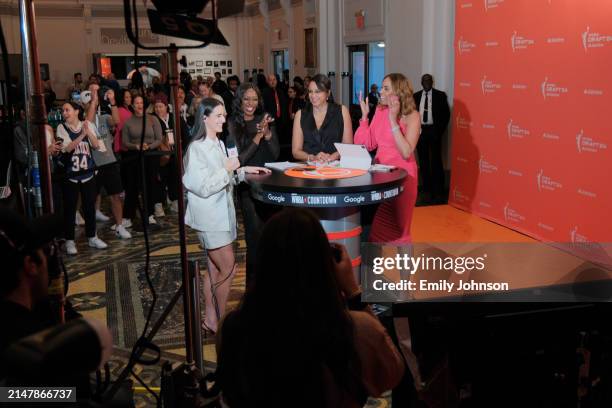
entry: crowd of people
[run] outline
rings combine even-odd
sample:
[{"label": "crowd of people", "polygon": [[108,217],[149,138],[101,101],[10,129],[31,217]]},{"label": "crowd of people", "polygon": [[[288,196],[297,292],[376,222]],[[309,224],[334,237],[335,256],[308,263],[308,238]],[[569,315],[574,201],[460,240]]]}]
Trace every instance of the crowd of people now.
[{"label": "crowd of people", "polygon": [[[258,74],[242,85],[237,76],[193,79],[185,72],[181,73],[177,107],[169,103],[169,85],[155,77],[148,88],[137,70],[127,88],[121,88],[115,79],[91,75],[86,85],[78,72],[69,93],[70,99],[61,106],[62,120],[47,128],[47,141],[54,171],[54,198],[63,215],[67,254],[76,255],[75,228],[82,212],[89,246],[100,250],[109,246],[96,235],[96,221],[109,221],[100,208],[100,197],[109,198],[113,221],[111,226],[118,239],[129,239],[139,201],[144,208],[143,226],[154,224],[168,211],[176,212],[180,181],[184,184],[187,200],[185,223],[194,230],[207,254],[208,264],[203,286],[206,311],[202,329],[219,335],[219,373],[226,400],[233,408],[266,398],[263,381],[273,378],[289,396],[306,387],[320,390],[307,402],[322,406],[359,406],[367,395],[375,395],[396,385],[404,371],[404,362],[384,329],[367,307],[359,302],[360,290],[353,276],[350,259],[342,246],[330,244],[316,216],[306,210],[281,210],[253,199],[248,184],[242,182],[249,173],[271,173],[264,165],[283,158],[314,163],[330,163],[340,158],[333,143],[359,143],[376,152],[375,162],[404,168],[408,173],[400,196],[377,207],[369,241],[401,245],[411,243],[410,226],[417,193],[418,177],[414,154],[421,132],[422,114],[414,100],[412,87],[404,75],[393,73],[384,77],[379,95],[374,88],[367,99],[360,97],[361,118],[355,133],[347,107],[334,102],[330,79],[321,74],[305,78],[295,77],[290,86],[288,76]],[[247,290],[239,308],[226,316],[226,303],[237,268],[232,246],[237,237],[236,206],[242,211],[245,226]],[[176,164],[177,132],[179,128],[184,152],[184,173],[181,180]],[[282,312],[270,317],[272,298],[284,297]],[[292,374],[287,371],[297,360],[306,371]],[[263,329],[272,335],[264,340],[254,334]],[[267,376],[253,376],[263,364]],[[174,109],[179,111],[180,123],[174,123]],[[294,350],[310,350],[298,358]]]}]

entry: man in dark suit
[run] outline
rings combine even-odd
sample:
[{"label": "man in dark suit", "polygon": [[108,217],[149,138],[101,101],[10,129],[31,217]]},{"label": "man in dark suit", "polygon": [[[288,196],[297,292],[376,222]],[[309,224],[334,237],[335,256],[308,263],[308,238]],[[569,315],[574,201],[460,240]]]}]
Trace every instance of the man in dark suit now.
[{"label": "man in dark suit", "polygon": [[281,145],[284,144],[290,143],[291,138],[290,131],[287,126],[289,116],[287,111],[288,107],[288,103],[286,95],[278,87],[278,82],[275,74],[269,74],[267,77],[268,88],[264,89],[262,92],[264,107],[265,111],[274,119],[277,133]]},{"label": "man in dark suit", "polygon": [[423,74],[421,82],[423,89],[413,95],[421,117],[421,125],[422,131],[417,146],[419,161],[419,169],[422,176],[422,187],[424,192],[429,192],[433,202],[440,202],[443,198],[445,183],[444,171],[442,161],[442,138],[450,118],[450,110],[445,92],[433,88],[433,77],[429,74]]}]

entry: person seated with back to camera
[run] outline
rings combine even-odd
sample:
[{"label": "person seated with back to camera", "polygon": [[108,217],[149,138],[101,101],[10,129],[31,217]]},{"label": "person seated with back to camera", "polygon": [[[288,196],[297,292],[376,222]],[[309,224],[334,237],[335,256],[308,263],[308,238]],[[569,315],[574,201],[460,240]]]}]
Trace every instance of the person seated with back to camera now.
[{"label": "person seated with back to camera", "polygon": [[350,259],[344,246],[330,243],[316,215],[309,210],[296,208],[287,208],[273,216],[265,226],[258,244],[254,285],[249,286],[238,308],[227,314],[222,323],[217,343],[218,358],[217,379],[225,403],[231,408],[250,407],[362,407],[369,396],[378,396],[397,385],[405,371],[403,360],[384,328],[368,307],[360,301],[361,292],[354,275]]},{"label": "person seated with back to camera", "polygon": [[187,206],[184,223],[196,231],[199,239],[208,256],[208,273],[204,274],[203,284],[206,312],[202,325],[205,330],[216,333],[218,321],[224,314],[232,280],[235,275],[236,266],[232,243],[237,239],[236,216],[233,199],[233,187],[236,183],[235,174],[241,182],[245,173],[270,173],[270,170],[262,167],[248,166],[241,167],[238,157],[228,157],[228,152],[224,144],[218,137],[226,120],[226,112],[223,104],[215,98],[203,98],[196,114],[196,122],[200,122],[197,133],[187,149],[184,174],[182,180],[187,193]]},{"label": "person seated with back to camera", "polygon": [[317,74],[311,80],[307,89],[309,100],[305,107],[295,114],[293,125],[292,154],[296,160],[305,161],[329,162],[338,160],[340,156],[333,143],[353,144],[353,135],[349,111],[345,106],[330,102],[331,82],[328,77],[322,74]]}]

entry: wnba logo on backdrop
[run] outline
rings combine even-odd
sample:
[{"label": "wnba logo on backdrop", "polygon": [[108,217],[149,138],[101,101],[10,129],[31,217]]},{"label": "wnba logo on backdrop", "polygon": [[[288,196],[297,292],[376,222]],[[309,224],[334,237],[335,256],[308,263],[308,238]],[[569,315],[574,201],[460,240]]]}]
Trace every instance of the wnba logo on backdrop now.
[{"label": "wnba logo on backdrop", "polygon": [[456,127],[459,129],[468,129],[472,127],[472,122],[468,120],[468,119],[461,116],[461,114],[458,114],[456,118]]},{"label": "wnba logo on backdrop", "polygon": [[607,43],[612,42],[612,35],[605,35],[595,32],[590,32],[590,26],[587,26],[585,31],[581,34],[583,47],[585,52],[587,52],[589,48],[599,48],[603,47]]},{"label": "wnba logo on backdrop", "polygon": [[545,77],[544,81],[541,84],[541,92],[545,100],[551,97],[559,97],[563,94],[568,93],[568,88],[559,86],[555,83],[549,81],[548,77]]},{"label": "wnba logo on backdrop", "polygon": [[508,202],[507,202],[505,206],[503,208],[503,212],[504,220],[508,222],[521,222],[525,221],[525,217],[516,210],[512,208]]},{"label": "wnba logo on backdrop", "polygon": [[593,140],[593,138],[584,135],[584,130],[582,129],[576,136],[576,143],[577,149],[579,153],[588,152],[593,153],[597,153],[601,150],[607,150],[607,144]]},{"label": "wnba logo on backdrop", "polygon": [[478,162],[479,174],[490,174],[494,173],[498,171],[498,167],[490,162],[487,161],[482,154]]},{"label": "wnba logo on backdrop", "polygon": [[494,93],[498,90],[501,89],[501,84],[495,82],[489,79],[487,79],[487,75],[484,75],[483,79],[481,81],[481,88],[483,95]]},{"label": "wnba logo on backdrop", "polygon": [[504,2],[506,0],[484,0],[484,5],[485,11],[488,11],[490,9],[497,8],[500,4]]},{"label": "wnba logo on backdrop", "polygon": [[519,50],[523,50],[528,48],[530,46],[535,44],[535,41],[522,36],[518,35],[516,29],[511,37],[511,43],[512,51],[515,52]]},{"label": "wnba logo on backdrop", "polygon": [[470,52],[476,47],[475,43],[470,42],[463,39],[463,36],[460,36],[457,43],[458,54],[461,56],[462,55]]},{"label": "wnba logo on backdrop", "polygon": [[537,187],[539,192],[542,192],[543,190],[554,191],[558,189],[562,188],[562,184],[554,180],[550,177],[545,175],[543,169],[540,169],[536,176]]},{"label": "wnba logo on backdrop", "polygon": [[513,119],[510,119],[507,125],[507,131],[508,137],[511,141],[512,138],[523,138],[530,135],[530,131],[518,125],[513,122]]}]

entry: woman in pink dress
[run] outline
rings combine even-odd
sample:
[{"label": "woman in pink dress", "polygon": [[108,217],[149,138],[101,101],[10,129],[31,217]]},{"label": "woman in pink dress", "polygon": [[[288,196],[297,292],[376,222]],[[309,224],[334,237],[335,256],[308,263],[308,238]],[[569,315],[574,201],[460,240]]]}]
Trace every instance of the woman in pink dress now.
[{"label": "woman in pink dress", "polygon": [[395,166],[406,170],[408,174],[403,185],[403,190],[395,200],[386,201],[378,207],[371,229],[369,241],[399,245],[404,245],[412,242],[410,232],[412,216],[417,196],[418,176],[417,164],[413,154],[415,150],[420,134],[420,117],[413,98],[413,90],[408,80],[403,74],[397,73],[387,74],[383,81],[379,102],[372,121],[368,126],[368,115],[369,111],[368,100],[364,101],[361,95],[359,100],[362,113],[359,127],[355,134],[355,144],[364,144],[369,151],[377,149],[375,163]]},{"label": "woman in pink dress", "polygon": [[125,89],[121,89],[119,93],[120,97],[118,99],[118,110],[120,119],[115,129],[114,142],[114,152],[119,154],[122,150],[122,144],[121,133],[124,125],[131,116],[132,116],[133,112],[131,107],[132,103],[132,96],[129,90]]}]

